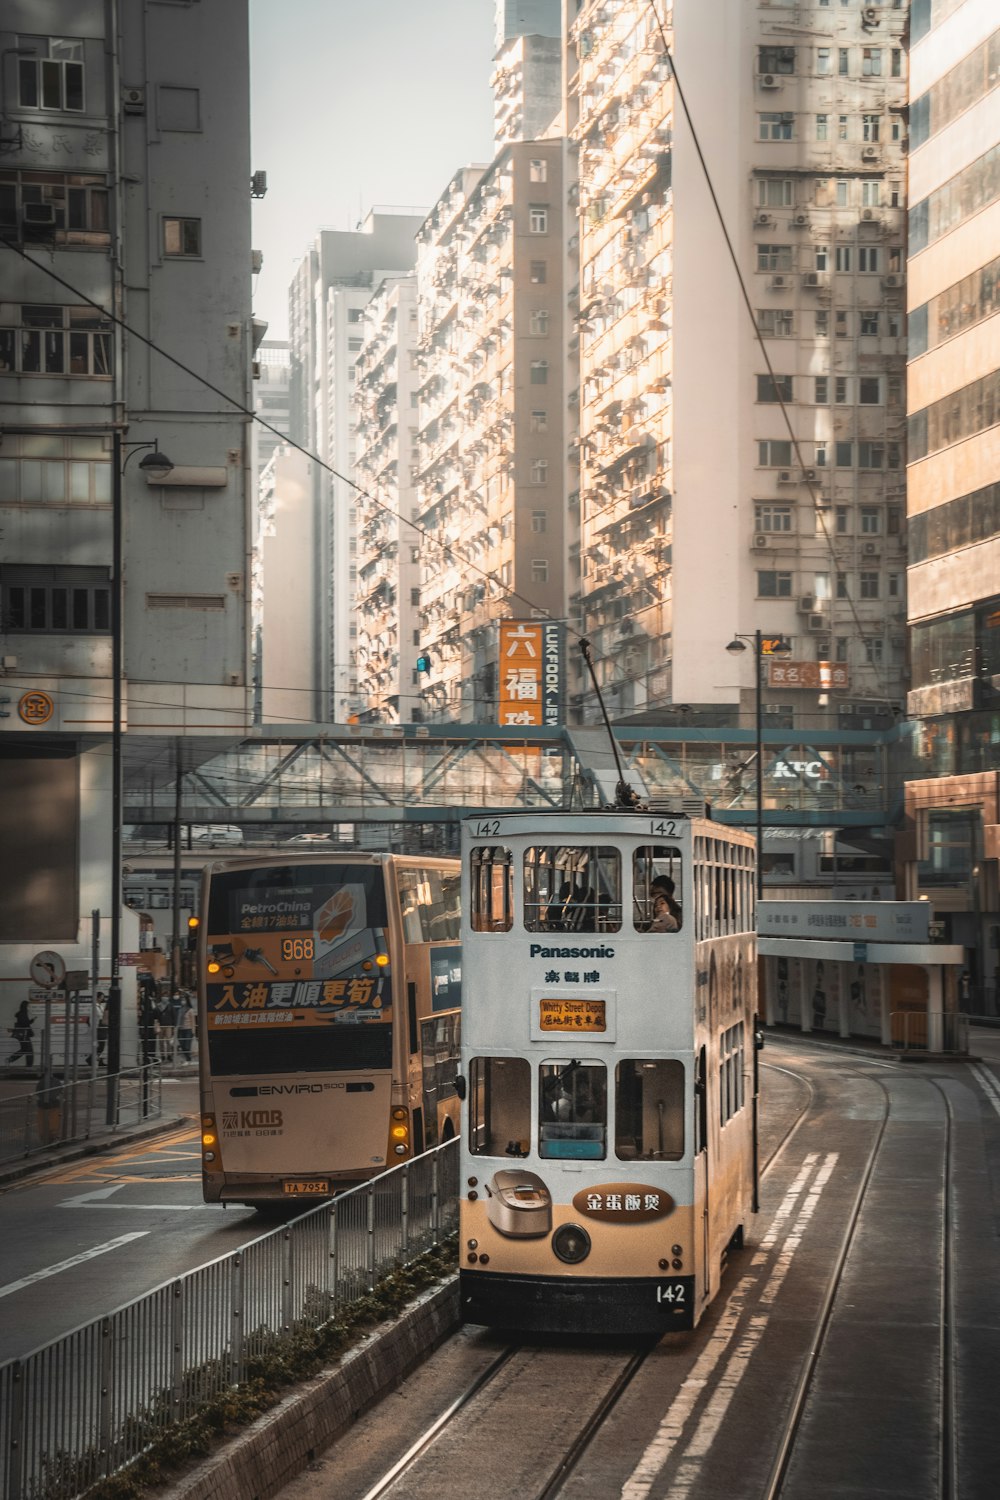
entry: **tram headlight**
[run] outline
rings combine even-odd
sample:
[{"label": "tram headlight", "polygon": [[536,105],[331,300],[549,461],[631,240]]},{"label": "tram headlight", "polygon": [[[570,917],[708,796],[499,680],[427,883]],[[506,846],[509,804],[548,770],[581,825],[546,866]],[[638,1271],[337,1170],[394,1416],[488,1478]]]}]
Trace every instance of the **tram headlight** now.
[{"label": "tram headlight", "polygon": [[559,1227],[552,1236],[552,1248],[558,1258],[566,1264],[578,1264],[587,1258],[591,1249],[591,1240],[586,1230],[575,1224],[564,1224]]}]

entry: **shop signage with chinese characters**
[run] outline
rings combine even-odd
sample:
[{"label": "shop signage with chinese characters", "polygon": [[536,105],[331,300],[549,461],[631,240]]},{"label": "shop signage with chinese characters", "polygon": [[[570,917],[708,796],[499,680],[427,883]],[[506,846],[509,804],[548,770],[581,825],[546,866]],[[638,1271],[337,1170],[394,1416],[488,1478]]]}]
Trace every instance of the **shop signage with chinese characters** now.
[{"label": "shop signage with chinese characters", "polygon": [[911,943],[928,943],[930,908],[927,902],[861,901],[764,901],[758,904],[757,936],[789,937],[811,937],[821,939],[838,939],[859,944],[876,942]]},{"label": "shop signage with chinese characters", "polygon": [[845,690],[849,688],[849,669],[847,664],[821,661],[768,660],[768,685],[789,688],[813,689],[822,691],[833,690]]},{"label": "shop signage with chinese characters", "polygon": [[498,720],[501,725],[557,725],[562,721],[564,693],[564,630],[561,621],[500,621],[499,658],[499,699]]}]

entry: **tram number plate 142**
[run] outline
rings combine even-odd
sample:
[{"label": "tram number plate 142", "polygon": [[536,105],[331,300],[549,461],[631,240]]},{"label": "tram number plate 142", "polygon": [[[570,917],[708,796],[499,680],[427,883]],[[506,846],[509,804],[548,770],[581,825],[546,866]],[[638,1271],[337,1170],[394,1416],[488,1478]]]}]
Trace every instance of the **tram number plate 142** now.
[{"label": "tram number plate 142", "polygon": [[685,1288],[683,1283],[668,1283],[664,1285],[658,1285],[656,1291],[656,1299],[658,1303],[666,1303],[677,1304],[685,1302]]}]

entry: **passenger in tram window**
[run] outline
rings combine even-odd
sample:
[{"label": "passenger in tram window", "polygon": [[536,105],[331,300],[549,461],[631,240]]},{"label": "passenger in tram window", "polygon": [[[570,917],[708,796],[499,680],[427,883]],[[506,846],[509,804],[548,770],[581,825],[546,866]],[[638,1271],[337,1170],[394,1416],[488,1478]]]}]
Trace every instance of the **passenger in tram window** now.
[{"label": "passenger in tram window", "polygon": [[579,884],[572,889],[564,911],[564,921],[565,929],[571,931],[596,931],[595,916],[596,896],[592,887]]},{"label": "passenger in tram window", "polygon": [[655,932],[673,932],[680,930],[682,918],[681,908],[674,898],[675,884],[669,876],[657,876],[652,882],[650,888],[653,899],[653,919],[649,930]]}]

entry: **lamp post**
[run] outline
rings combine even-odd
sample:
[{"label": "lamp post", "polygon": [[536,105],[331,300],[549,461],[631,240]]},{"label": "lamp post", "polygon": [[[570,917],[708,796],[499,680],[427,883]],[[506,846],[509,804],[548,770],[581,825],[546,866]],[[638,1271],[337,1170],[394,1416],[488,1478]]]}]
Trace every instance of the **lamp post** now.
[{"label": "lamp post", "polygon": [[140,462],[139,468],[152,480],[165,478],[175,465],[159,451],[157,442],[125,443],[120,428],[113,432],[112,547],[111,629],[112,643],[112,819],[110,945],[110,975],[107,1006],[108,1042],[106,1122],[113,1126],[117,1116],[117,1078],[121,1064],[121,998],[120,965],[122,885],[123,722],[122,698],[123,652],[123,489],[124,470],[130,458],[141,449],[153,449]]},{"label": "lamp post", "polygon": [[756,896],[758,903],[763,897],[763,735],[761,665],[763,656],[788,657],[791,653],[791,647],[782,637],[766,636],[758,628],[752,636],[736,634],[725,648],[732,656],[741,655],[750,644],[754,649],[755,675],[755,735],[756,757]]}]

